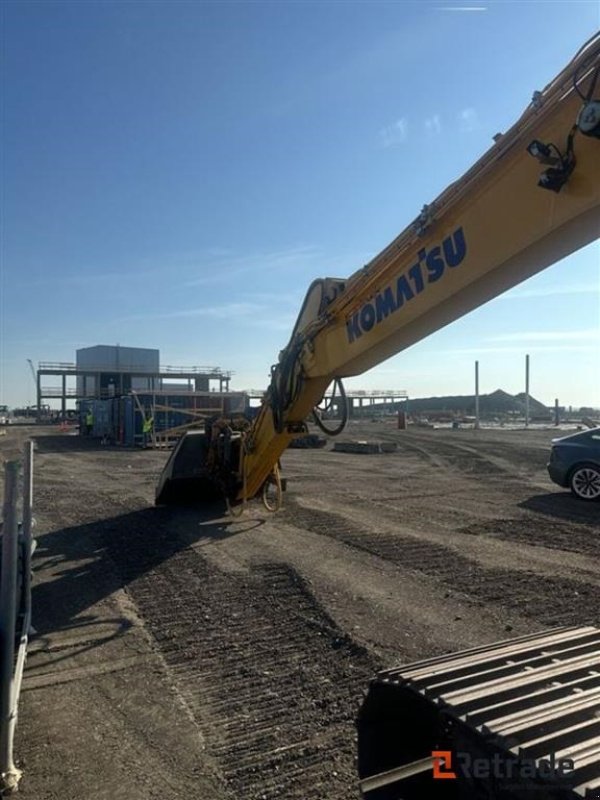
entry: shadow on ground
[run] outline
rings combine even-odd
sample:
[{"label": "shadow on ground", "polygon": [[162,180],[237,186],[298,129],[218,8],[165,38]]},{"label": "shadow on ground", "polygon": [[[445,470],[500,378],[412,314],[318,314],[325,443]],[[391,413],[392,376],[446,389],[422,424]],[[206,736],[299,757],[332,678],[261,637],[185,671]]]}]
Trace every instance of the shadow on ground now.
[{"label": "shadow on ground", "polygon": [[88,451],[93,452],[99,451],[103,452],[112,451],[126,452],[128,455],[141,455],[145,452],[140,448],[132,448],[111,444],[102,445],[102,439],[96,438],[88,437],[70,433],[61,434],[35,435],[36,450],[42,453],[51,453],[84,452]]},{"label": "shadow on ground", "polygon": [[531,497],[518,504],[520,507],[555,518],[565,519],[574,522],[600,528],[600,503],[583,501],[576,498],[566,491],[540,494]]},{"label": "shadow on ground", "polygon": [[38,545],[35,560],[43,557],[45,574],[50,569],[53,575],[33,586],[34,625],[40,635],[77,626],[90,625],[96,621],[93,606],[120,588],[124,587],[182,550],[197,543],[219,540],[242,533],[263,524],[262,520],[236,519],[225,517],[223,506],[217,505],[211,507],[169,508],[150,507],[92,523],[69,527],[37,537]]}]

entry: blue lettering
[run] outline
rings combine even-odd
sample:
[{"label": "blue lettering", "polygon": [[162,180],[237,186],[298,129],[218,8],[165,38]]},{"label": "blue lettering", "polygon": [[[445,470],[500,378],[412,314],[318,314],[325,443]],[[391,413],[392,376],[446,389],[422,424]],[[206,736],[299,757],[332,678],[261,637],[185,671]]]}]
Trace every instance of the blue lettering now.
[{"label": "blue lettering", "polygon": [[416,294],[418,294],[422,291],[424,287],[424,283],[423,276],[421,268],[420,263],[417,263],[409,269],[408,274],[413,282],[415,289]]},{"label": "blue lettering", "polygon": [[359,318],[357,313],[352,316],[352,318],[346,322],[347,330],[348,341],[351,343],[362,336],[362,332],[359,325]]},{"label": "blue lettering", "polygon": [[375,310],[372,304],[367,304],[360,310],[360,321],[362,329],[367,332],[371,330],[375,323],[376,315]]},{"label": "blue lettering", "polygon": [[[350,344],[355,341],[404,305],[405,301],[409,301],[424,290],[426,283],[434,283],[442,277],[447,266],[451,268],[458,266],[466,258],[467,246],[463,228],[459,227],[452,235],[445,238],[440,246],[436,246],[427,251],[426,247],[418,251],[418,261],[396,279],[395,294],[393,286],[389,286],[376,294],[374,299],[366,303],[346,321],[347,336]],[[425,281],[425,270],[427,276]]]},{"label": "blue lettering", "polygon": [[378,294],[375,299],[376,309],[377,323],[381,322],[386,317],[397,309],[396,303],[391,288],[388,286],[382,294]]},{"label": "blue lettering", "polygon": [[427,255],[426,263],[428,272],[428,282],[431,283],[437,281],[443,274],[445,267],[444,261],[441,257],[441,249],[439,246],[433,248]]},{"label": "blue lettering", "polygon": [[448,237],[443,241],[444,257],[449,267],[453,267],[457,266],[464,260],[467,250],[463,229],[461,227],[456,230],[452,237]]},{"label": "blue lettering", "polygon": [[398,278],[397,283],[397,304],[400,308],[403,304],[405,299],[408,301],[414,297],[414,294],[410,286],[406,277],[403,275]]}]

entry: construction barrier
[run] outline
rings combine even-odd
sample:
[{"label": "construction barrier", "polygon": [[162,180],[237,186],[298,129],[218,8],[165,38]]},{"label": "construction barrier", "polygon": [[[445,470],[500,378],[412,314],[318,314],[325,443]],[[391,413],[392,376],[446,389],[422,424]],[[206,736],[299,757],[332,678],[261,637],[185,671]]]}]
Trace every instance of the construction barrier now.
[{"label": "construction barrier", "polygon": [[[5,463],[4,501],[1,528],[0,602],[0,795],[16,791],[22,774],[15,764],[13,750],[19,698],[31,624],[31,558],[34,548],[32,535],[33,469],[33,442],[26,442],[23,461],[15,460]],[[20,487],[21,470],[23,474],[23,481]],[[19,507],[22,516],[19,524]]]}]

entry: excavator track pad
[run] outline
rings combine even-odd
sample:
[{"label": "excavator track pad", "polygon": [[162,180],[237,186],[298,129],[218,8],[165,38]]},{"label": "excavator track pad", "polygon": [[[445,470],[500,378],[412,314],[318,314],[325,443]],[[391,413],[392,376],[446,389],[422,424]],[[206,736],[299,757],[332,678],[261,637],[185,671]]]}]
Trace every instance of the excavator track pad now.
[{"label": "excavator track pad", "polygon": [[358,717],[359,777],[364,800],[434,800],[438,798],[464,800],[598,800],[600,796],[600,629],[593,627],[557,629],[418,662],[380,673],[371,685]]}]

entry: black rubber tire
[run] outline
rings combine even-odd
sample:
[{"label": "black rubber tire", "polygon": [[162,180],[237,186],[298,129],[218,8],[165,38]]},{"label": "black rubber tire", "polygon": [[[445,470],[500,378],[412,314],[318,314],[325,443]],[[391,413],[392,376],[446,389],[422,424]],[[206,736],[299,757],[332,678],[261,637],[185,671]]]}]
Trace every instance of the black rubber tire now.
[{"label": "black rubber tire", "polygon": [[579,499],[584,501],[591,502],[600,500],[600,466],[590,463],[582,463],[575,466],[571,471],[569,478],[569,484],[572,494]]}]

